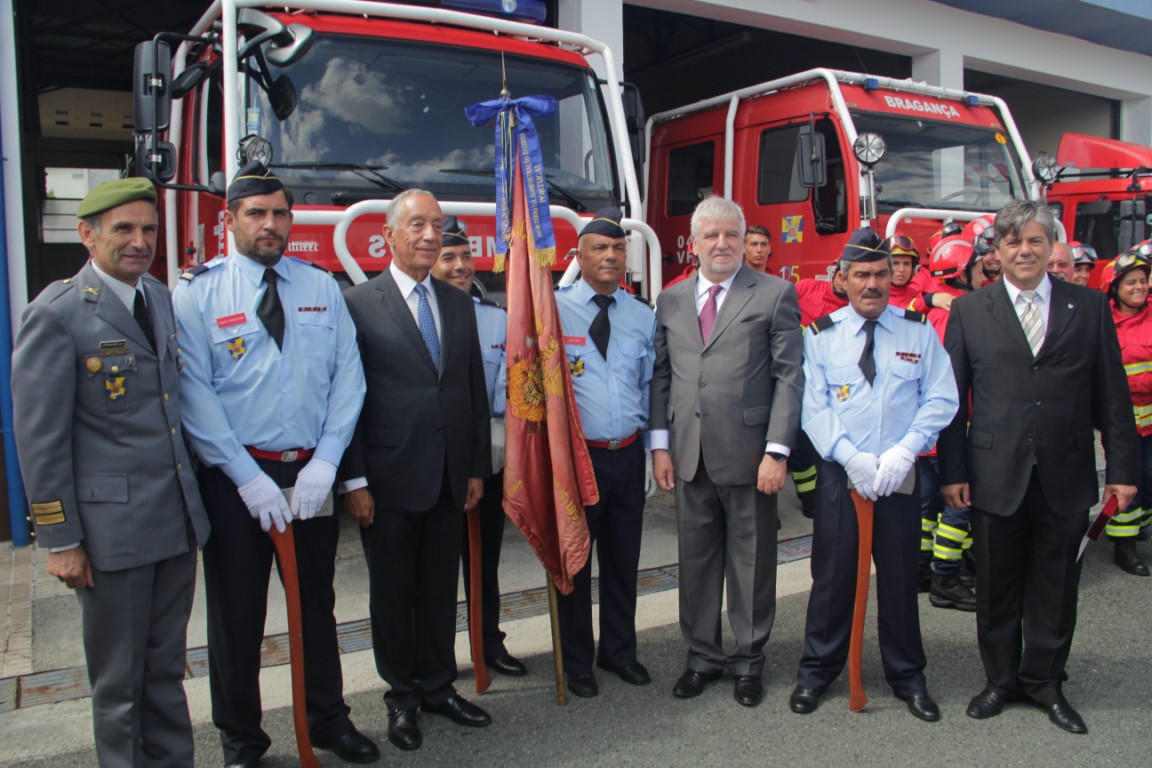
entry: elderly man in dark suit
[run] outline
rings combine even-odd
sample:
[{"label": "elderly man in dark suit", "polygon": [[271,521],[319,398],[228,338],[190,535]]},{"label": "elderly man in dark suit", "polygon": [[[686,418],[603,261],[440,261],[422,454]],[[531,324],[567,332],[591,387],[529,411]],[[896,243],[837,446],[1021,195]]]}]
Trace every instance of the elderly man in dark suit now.
[{"label": "elderly man in dark suit", "polygon": [[462,726],[481,727],[490,724],[489,714],[460,697],[452,686],[457,674],[454,649],[459,564],[464,512],[479,503],[491,464],[488,398],[472,300],[462,291],[429,275],[441,251],[443,216],[437,200],[426,191],[411,188],[392,200],[383,232],[393,260],[382,274],[345,292],[349,309],[357,326],[368,391],[357,429],[340,469],[348,512],[359,522],[370,578],[370,608],[374,653],[379,674],[392,688],[384,695],[389,711],[389,739],[401,749],[417,749],[423,744],[415,709],[445,716]]},{"label": "elderly man in dark suit", "polygon": [[154,256],[157,231],[156,193],[149,180],[134,178],[103,183],[91,191],[78,207],[78,233],[91,258],[75,277],[51,284],[29,306],[15,344],[12,386],[15,435],[39,544],[50,548],[48,572],[76,591],[81,606],[83,639],[91,686],[96,755],[101,766],[192,766],[193,734],[184,691],[186,632],[195,587],[196,547],[207,540],[209,527],[185,445],[179,416],[180,360],[169,293],[163,284],[146,273]]},{"label": "elderly man in dark suit", "polygon": [[1098,499],[1093,428],[1100,429],[1107,463],[1105,498],[1115,495],[1122,510],[1135,494],[1139,448],[1117,337],[1105,294],[1050,278],[1045,271],[1054,243],[1054,214],[1046,205],[1017,201],[1002,207],[995,220],[995,245],[1005,279],[954,301],[944,340],[956,375],[960,406],[953,423],[942,432],[938,447],[942,488],[950,507],[970,508],[977,578],[977,635],[988,686],[971,700],[966,713],[977,720],[998,715],[1009,700],[1025,697],[1046,710],[1051,721],[1066,732],[1087,733],[1084,721],[1063,697],[1062,686],[1075,626],[1079,575],[1078,546],[1087,526],[1086,511]]},{"label": "elderly man in dark suit", "polygon": [[[762,700],[763,649],[774,622],[777,545],[777,496],[784,484],[787,457],[797,438],[803,385],[800,315],[793,285],[742,265],[745,222],[741,208],[731,201],[713,196],[700,203],[692,216],[691,231],[700,266],[698,275],[663,292],[658,298],[650,419],[654,477],[663,489],[676,489],[680,564],[680,624],[688,648],[687,668],[672,691],[680,699],[700,695],[706,683],[726,672],[735,677],[734,697],[741,705],[754,706]],[[728,612],[736,645],[730,653],[721,646],[720,612],[725,579],[728,585]]]}]

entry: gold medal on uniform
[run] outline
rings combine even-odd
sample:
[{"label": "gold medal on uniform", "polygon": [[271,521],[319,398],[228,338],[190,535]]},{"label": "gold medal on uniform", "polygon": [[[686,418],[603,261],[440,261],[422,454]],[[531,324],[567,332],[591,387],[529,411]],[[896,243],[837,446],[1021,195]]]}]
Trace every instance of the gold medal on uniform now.
[{"label": "gold medal on uniform", "polygon": [[238,337],[227,342],[227,346],[231,354],[232,358],[238,360],[242,358],[246,352],[246,349],[243,337]]},{"label": "gold medal on uniform", "polygon": [[126,393],[125,382],[125,377],[109,374],[105,383],[109,399],[114,401],[123,398]]},{"label": "gold medal on uniform", "polygon": [[102,367],[102,360],[98,357],[93,356],[87,358],[85,362],[85,366],[88,372],[92,374],[95,374],[101,371]]},{"label": "gold medal on uniform", "polygon": [[579,377],[583,375],[585,371],[585,362],[581,359],[570,361],[570,372],[573,377]]},{"label": "gold medal on uniform", "polygon": [[839,402],[844,402],[850,397],[850,384],[844,384],[843,386],[835,387],[834,390],[834,394]]}]

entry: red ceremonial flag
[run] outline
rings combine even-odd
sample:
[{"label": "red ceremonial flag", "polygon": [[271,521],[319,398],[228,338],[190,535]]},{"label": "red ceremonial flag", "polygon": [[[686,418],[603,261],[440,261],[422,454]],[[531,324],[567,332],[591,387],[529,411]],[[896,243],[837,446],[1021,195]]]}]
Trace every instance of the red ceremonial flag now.
[{"label": "red ceremonial flag", "polygon": [[584,507],[598,503],[598,491],[588,450],[584,441],[565,352],[550,267],[555,258],[555,249],[536,249],[531,227],[526,226],[526,195],[518,156],[512,183],[512,218],[507,267],[508,328],[507,357],[508,396],[505,417],[506,443],[505,449],[504,510],[536,552],[539,560],[561,593],[570,594],[574,575],[584,567],[589,556],[590,540]]}]

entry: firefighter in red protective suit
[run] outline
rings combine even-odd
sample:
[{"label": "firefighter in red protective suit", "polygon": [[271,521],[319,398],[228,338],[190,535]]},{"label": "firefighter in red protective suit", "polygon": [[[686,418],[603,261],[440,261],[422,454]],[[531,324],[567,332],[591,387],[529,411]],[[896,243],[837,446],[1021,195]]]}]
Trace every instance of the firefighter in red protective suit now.
[{"label": "firefighter in red protective suit", "polygon": [[[934,607],[971,611],[976,610],[976,599],[970,587],[961,578],[963,553],[971,546],[969,515],[967,509],[955,509],[946,505],[939,491],[939,479],[936,453],[934,448],[917,459],[920,483],[922,523],[921,558],[920,569],[922,586],[927,581],[930,602]],[[972,232],[941,237],[932,252],[929,268],[931,276],[941,281],[936,296],[948,296],[947,308],[932,308],[928,313],[928,318],[942,342],[950,313],[951,299],[977,289],[987,282],[988,278],[973,248]]]},{"label": "firefighter in red protective suit", "polygon": [[1149,569],[1136,552],[1136,541],[1146,535],[1152,518],[1152,314],[1148,306],[1149,276],[1152,271],[1152,243],[1145,241],[1104,267],[1102,281],[1110,296],[1113,315],[1132,398],[1136,424],[1141,442],[1141,468],[1137,496],[1127,510],[1117,513],[1109,520],[1105,531],[1114,544],[1114,563],[1127,573],[1139,576],[1149,576]]}]

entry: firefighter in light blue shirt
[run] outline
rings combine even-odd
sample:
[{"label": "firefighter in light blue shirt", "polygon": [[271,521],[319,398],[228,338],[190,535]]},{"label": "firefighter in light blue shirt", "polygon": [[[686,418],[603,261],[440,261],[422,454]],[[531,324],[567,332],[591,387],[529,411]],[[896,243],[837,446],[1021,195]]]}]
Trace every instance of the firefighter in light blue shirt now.
[{"label": "firefighter in light blue shirt", "polygon": [[339,523],[327,510],[336,471],[355,428],[365,394],[365,380],[353,324],[337,282],[329,274],[305,262],[284,255],[292,221],[290,192],[264,166],[254,161],[243,167],[229,187],[224,224],[234,235],[236,252],[190,270],[180,278],[173,300],[185,366],[182,384],[182,424],[201,463],[196,476],[214,530],[202,554],[207,602],[209,670],[214,722],[220,730],[226,764],[255,764],[272,742],[261,726],[260,657],[273,546],[266,530],[293,525],[301,597],[308,718],[313,744],[333,750],[345,761],[362,762],[378,758],[378,747],[353,727],[342,693],[342,675],[336,635],[333,582]]},{"label": "firefighter in light blue shirt", "polygon": [[592,629],[591,562],[575,576],[572,594],[560,597],[559,614],[567,687],[579,697],[597,696],[598,688],[592,669],[593,662],[633,685],[649,684],[650,674],[637,659],[635,623],[636,584],[645,496],[645,434],[649,411],[649,389],[654,367],[655,312],[620,287],[626,260],[625,234],[620,225],[622,214],[618,208],[604,208],[580,232],[578,255],[582,278],[557,293],[557,302],[575,395],[598,486],[600,502],[585,509],[591,537],[596,546],[600,581],[600,640],[597,653]]},{"label": "firefighter in light blue shirt", "polygon": [[920,546],[920,504],[915,489],[915,456],[933,445],[940,430],[951,422],[958,405],[955,381],[947,353],[922,315],[888,306],[892,259],[870,228],[854,233],[841,258],[850,305],[814,321],[805,332],[805,384],[801,422],[819,457],[811,566],[813,581],[808,610],[805,643],[790,706],[798,715],[814,712],[824,691],[841,672],[847,659],[853,608],[858,538],[856,515],[847,484],[875,503],[872,553],[876,566],[879,642],[887,682],[913,715],[928,722],[940,719],[939,709],[928,693],[924,673],[925,661],[918,616],[916,575]]},{"label": "firefighter in light blue shirt", "polygon": [[[508,676],[521,676],[527,673],[525,665],[507,651],[504,642],[506,635],[499,627],[500,595],[498,571],[506,518],[503,508],[503,418],[507,391],[505,350],[507,333],[507,313],[496,305],[473,297],[479,339],[484,365],[485,380],[492,419],[493,474],[484,480],[484,494],[478,505],[481,557],[483,652],[487,668]],[[467,293],[471,291],[475,269],[466,223],[450,214],[443,219],[441,251],[431,275]],[[471,611],[470,561],[467,534],[465,530],[462,552],[465,593]]]}]

